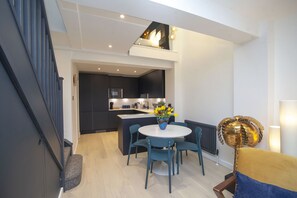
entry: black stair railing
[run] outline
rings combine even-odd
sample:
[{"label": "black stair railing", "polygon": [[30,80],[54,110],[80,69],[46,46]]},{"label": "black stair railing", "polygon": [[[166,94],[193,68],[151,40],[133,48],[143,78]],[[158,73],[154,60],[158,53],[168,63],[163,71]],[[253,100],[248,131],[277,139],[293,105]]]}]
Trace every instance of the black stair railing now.
[{"label": "black stair railing", "polygon": [[51,39],[49,27],[44,4],[43,0],[6,0],[9,2],[18,25],[18,27],[31,62],[32,68],[34,72],[47,107],[47,110],[50,115],[58,139],[61,146],[61,159],[57,160],[63,163],[63,141],[64,137],[63,132],[63,113],[62,82],[63,78],[60,78],[58,72],[54,54],[54,50]]}]

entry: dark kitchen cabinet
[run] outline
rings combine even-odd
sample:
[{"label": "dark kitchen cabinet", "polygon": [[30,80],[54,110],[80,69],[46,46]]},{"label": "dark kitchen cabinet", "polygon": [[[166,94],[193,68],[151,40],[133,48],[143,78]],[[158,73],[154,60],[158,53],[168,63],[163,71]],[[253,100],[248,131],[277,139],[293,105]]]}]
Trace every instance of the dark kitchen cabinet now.
[{"label": "dark kitchen cabinet", "polygon": [[80,112],[80,128],[82,133],[85,132],[92,131],[93,129],[92,125],[93,121],[93,112]]},{"label": "dark kitchen cabinet", "polygon": [[108,125],[109,130],[117,130],[119,121],[120,118],[116,115],[123,114],[124,114],[123,111],[110,111],[108,117],[108,123],[109,127]]},{"label": "dark kitchen cabinet", "polygon": [[120,119],[118,116],[118,115],[125,114],[134,114],[141,113],[141,112],[133,110],[120,110],[116,111],[116,110],[114,111],[109,111],[108,116],[108,128],[110,131],[115,130],[119,129],[118,128],[119,123]]},{"label": "dark kitchen cabinet", "polygon": [[122,81],[123,77],[119,76],[109,76],[109,88],[123,88],[123,84]]},{"label": "dark kitchen cabinet", "polygon": [[80,129],[81,133],[95,132],[97,130],[105,130],[108,125],[108,90],[109,80],[107,75],[85,74],[81,73],[79,76],[79,96],[80,102],[79,100],[80,108]]},{"label": "dark kitchen cabinet", "polygon": [[80,74],[79,77],[79,92],[80,112],[92,112],[92,75],[88,74]]},{"label": "dark kitchen cabinet", "polygon": [[138,83],[138,78],[124,78],[124,98],[139,98]]},{"label": "dark kitchen cabinet", "polygon": [[108,127],[108,112],[93,112],[93,130],[106,130]]},{"label": "dark kitchen cabinet", "polygon": [[92,78],[92,102],[93,106],[92,111],[95,112],[100,112],[104,111],[107,112],[108,110],[108,76],[102,75],[93,75]]},{"label": "dark kitchen cabinet", "polygon": [[165,98],[165,71],[163,70],[156,70],[140,77],[139,80],[139,91],[140,95],[145,94],[149,94],[149,98]]},{"label": "dark kitchen cabinet", "polygon": [[138,78],[129,77],[111,76],[109,78],[109,88],[122,88],[123,90],[123,98],[137,98],[139,97],[138,84]]}]

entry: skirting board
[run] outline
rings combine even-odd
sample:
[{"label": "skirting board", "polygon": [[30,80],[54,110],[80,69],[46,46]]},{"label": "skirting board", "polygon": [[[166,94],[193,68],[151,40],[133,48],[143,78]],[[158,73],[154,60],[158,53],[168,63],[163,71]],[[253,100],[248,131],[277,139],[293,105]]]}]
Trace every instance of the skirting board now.
[{"label": "skirting board", "polygon": [[210,154],[206,152],[202,151],[203,153],[203,157],[204,157],[217,163],[231,170],[233,170],[233,164],[230,163],[220,159],[217,158],[219,157]]},{"label": "skirting board", "polygon": [[62,188],[61,186],[60,191],[58,198],[62,198],[63,194],[63,186]]}]

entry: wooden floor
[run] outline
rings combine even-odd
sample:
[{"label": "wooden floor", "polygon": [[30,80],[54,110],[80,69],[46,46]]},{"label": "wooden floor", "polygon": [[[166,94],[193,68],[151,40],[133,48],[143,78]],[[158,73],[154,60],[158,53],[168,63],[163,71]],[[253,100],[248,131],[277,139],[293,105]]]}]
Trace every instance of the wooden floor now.
[{"label": "wooden floor", "polygon": [[[83,173],[80,185],[64,193],[63,198],[139,198],[178,197],[184,198],[197,197],[215,197],[212,188],[217,184],[222,181],[224,177],[230,170],[221,166],[217,166],[214,162],[204,158],[205,176],[203,176],[198,161],[196,153],[190,152],[188,157],[184,155],[183,159],[184,163],[180,168],[180,174],[172,177],[172,194],[168,193],[168,177],[157,175],[153,173],[149,175],[148,184],[148,189],[144,190],[146,169],[146,161],[147,153],[143,153],[139,154],[137,160],[132,154],[130,160],[130,165],[126,166],[127,156],[123,156],[117,146],[117,132],[110,132],[108,133],[101,133],[82,135],[80,137],[77,150],[78,153],[83,155]],[[226,197],[233,197],[227,191]]]}]

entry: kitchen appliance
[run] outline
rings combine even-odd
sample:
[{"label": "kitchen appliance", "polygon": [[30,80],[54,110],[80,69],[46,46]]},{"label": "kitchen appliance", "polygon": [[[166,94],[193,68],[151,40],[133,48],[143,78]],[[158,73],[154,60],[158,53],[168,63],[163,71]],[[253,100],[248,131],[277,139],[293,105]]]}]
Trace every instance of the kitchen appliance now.
[{"label": "kitchen appliance", "polygon": [[142,93],[141,95],[140,93],[140,98],[149,98],[149,93]]},{"label": "kitchen appliance", "polygon": [[111,102],[110,103],[110,109],[113,109],[113,104],[115,103]]},{"label": "kitchen appliance", "polygon": [[111,88],[109,89],[108,90],[108,94],[109,98],[123,98],[123,89],[121,88]]}]

